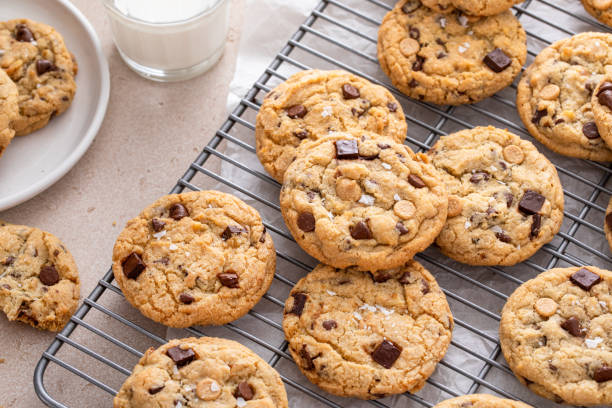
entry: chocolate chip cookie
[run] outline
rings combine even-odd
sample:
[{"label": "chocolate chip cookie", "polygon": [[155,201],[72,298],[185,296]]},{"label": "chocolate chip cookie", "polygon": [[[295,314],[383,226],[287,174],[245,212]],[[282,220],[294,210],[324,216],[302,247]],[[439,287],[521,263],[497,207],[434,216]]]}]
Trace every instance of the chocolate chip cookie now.
[{"label": "chocolate chip cookie", "polygon": [[607,208],[606,211],[604,222],[604,229],[605,235],[607,239],[611,250],[612,250],[612,198],[611,198]]},{"label": "chocolate chip cookie", "polygon": [[517,106],[520,117],[531,134],[548,148],[563,155],[599,161],[612,161],[612,152],[602,139],[595,124],[591,100],[592,94],[604,75],[606,65],[612,64],[612,35],[608,34],[587,32],[579,34],[552,44],[539,53],[533,63],[525,72],[518,86],[517,93]]},{"label": "chocolate chip cookie", "polygon": [[76,84],[73,77],[76,71],[71,55],[67,49],[61,35],[51,27],[45,24],[26,19],[19,19],[0,23],[0,66],[11,78],[16,83],[19,93],[19,117],[13,121],[13,128],[18,136],[28,134],[45,126],[51,118],[61,114],[71,105],[76,89]]},{"label": "chocolate chip cookie", "polygon": [[0,157],[6,148],[10,143],[14,136],[15,132],[12,127],[12,122],[17,118],[19,113],[18,100],[18,91],[16,85],[4,71],[0,69]]},{"label": "chocolate chip cookie", "polygon": [[220,325],[238,319],[249,311],[260,299],[270,286],[274,275],[276,258],[273,242],[266,230],[257,211],[236,197],[218,191],[202,191],[164,196],[148,207],[137,217],[129,221],[115,243],[113,254],[113,270],[115,278],[129,302],[149,318],[172,327],[187,327],[193,325]]},{"label": "chocolate chip cookie", "polygon": [[[612,146],[612,76],[606,75],[595,89],[591,97],[591,104],[596,128],[591,131],[598,133],[608,147]],[[612,73],[612,70],[606,69],[607,72]]]},{"label": "chocolate chip cookie", "polygon": [[383,70],[390,78],[394,86],[410,97],[432,103],[457,105],[477,102],[508,86],[519,73],[526,59],[526,35],[517,18],[509,11],[488,17],[467,16],[460,13],[442,14],[423,6],[419,0],[401,0],[385,17],[378,33],[378,59]]},{"label": "chocolate chip cookie", "polygon": [[15,320],[27,323],[39,329],[58,331],[64,327],[77,307],[80,293],[80,285],[77,267],[72,256],[57,237],[36,228],[0,222],[0,307],[11,321]]},{"label": "chocolate chip cookie", "polygon": [[500,326],[500,340],[503,353],[510,367],[520,381],[536,393],[557,402],[575,405],[612,405],[612,272],[591,266],[552,269],[521,285],[509,298],[503,309]]},{"label": "chocolate chip cookie", "polygon": [[265,98],[257,116],[256,125],[256,142],[257,154],[264,168],[278,181],[282,183],[284,171],[296,157],[296,149],[304,140],[316,140],[327,135],[331,132],[363,129],[390,137],[396,141],[401,142],[405,139],[407,127],[402,107],[389,91],[364,79],[341,70],[328,71],[318,70],[307,70],[294,75],[271,91]]},{"label": "chocolate chip cookie", "polygon": [[283,326],[291,354],[302,372],[309,380],[326,391],[337,395],[373,399],[404,392],[415,392],[422,388],[449,346],[453,325],[453,319],[445,297],[432,275],[417,262],[411,261],[400,268],[385,271],[377,277],[352,269],[338,269],[321,264],[296,284],[286,302]]},{"label": "chocolate chip cookie", "polygon": [[582,0],[582,3],[586,11],[598,20],[607,25],[612,27],[612,0]]},{"label": "chocolate chip cookie", "polygon": [[[422,0],[422,3],[426,6],[440,13],[451,13],[457,11],[470,15],[477,16],[490,16],[498,14],[507,10],[516,4],[523,2],[525,0]],[[419,0],[414,0],[408,3],[415,4]]]},{"label": "chocolate chip cookie", "polygon": [[532,408],[528,405],[514,400],[504,399],[488,394],[472,394],[446,400],[434,406],[433,408]]},{"label": "chocolate chip cookie", "polygon": [[449,194],[448,220],[436,241],[443,253],[456,260],[473,265],[513,265],[530,257],[559,231],[563,218],[564,199],[562,187],[555,168],[531,143],[505,130],[489,127],[477,127],[470,130],[464,130],[441,138],[428,153],[432,163],[440,172]]},{"label": "chocolate chip cookie", "polygon": [[203,337],[199,338],[175,339],[155,350],[149,349],[134,368],[132,375],[125,381],[114,400],[114,408],[179,408],[183,407],[248,408],[288,408],[288,402],[285,389],[278,373],[262,359],[246,347],[234,341],[218,338]]},{"label": "chocolate chip cookie", "polygon": [[280,198],[280,204],[285,222],[299,245],[312,256],[324,263],[341,268],[352,266],[369,271],[399,267],[430,245],[441,230],[446,218],[447,208],[447,193],[436,171],[429,163],[424,155],[415,155],[404,145],[371,133],[362,132],[357,134],[342,133],[302,145],[295,160],[286,171]]}]

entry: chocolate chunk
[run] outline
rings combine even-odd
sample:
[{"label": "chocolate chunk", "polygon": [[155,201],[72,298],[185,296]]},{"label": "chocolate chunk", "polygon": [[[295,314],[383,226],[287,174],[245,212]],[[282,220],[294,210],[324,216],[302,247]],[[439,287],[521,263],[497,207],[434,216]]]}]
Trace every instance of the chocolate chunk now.
[{"label": "chocolate chunk", "polygon": [[492,51],[486,55],[483,61],[490,69],[497,73],[501,72],[507,68],[511,65],[512,61],[500,48],[497,48]]},{"label": "chocolate chunk", "polygon": [[189,213],[185,206],[179,203],[177,203],[172,205],[169,209],[169,216],[175,220],[179,220],[185,217],[189,216]]},{"label": "chocolate chunk", "polygon": [[387,105],[387,107],[389,110],[389,111],[393,113],[397,111],[398,107],[398,105],[397,104],[393,102],[389,102]]},{"label": "chocolate chunk", "polygon": [[470,182],[474,183],[475,184],[479,183],[481,181],[487,181],[491,178],[490,177],[489,173],[483,170],[479,171],[475,171],[470,178]]},{"label": "chocolate chunk", "polygon": [[397,222],[396,227],[395,227],[398,231],[400,236],[405,234],[409,232],[409,231],[404,225],[402,222]]},{"label": "chocolate chunk", "polygon": [[241,397],[246,401],[253,399],[254,395],[254,392],[251,386],[245,381],[239,383],[234,395],[235,395],[236,398]]},{"label": "chocolate chunk", "polygon": [[226,227],[226,228],[221,235],[222,239],[226,240],[230,239],[233,235],[238,235],[242,233],[242,232],[246,232],[242,227],[233,225],[231,225]]},{"label": "chocolate chunk", "polygon": [[352,85],[347,83],[342,86],[342,91],[344,99],[348,100],[360,98],[360,93],[359,89],[358,89]]},{"label": "chocolate chunk", "polygon": [[53,253],[53,256],[57,257],[59,254],[60,253],[58,249],[55,249]]},{"label": "chocolate chunk", "polygon": [[585,137],[589,139],[595,139],[600,138],[600,136],[596,123],[593,121],[589,122],[588,122],[583,125],[582,131]]},{"label": "chocolate chunk", "polygon": [[584,290],[588,291],[595,285],[601,282],[601,277],[597,274],[585,268],[582,268],[570,276],[570,281]]},{"label": "chocolate chunk", "polygon": [[448,55],[442,51],[439,51],[436,55],[437,58],[440,59],[444,58]]},{"label": "chocolate chunk", "polygon": [[408,83],[408,85],[410,88],[414,88],[418,86],[419,84],[417,80],[413,79]]},{"label": "chocolate chunk", "polygon": [[400,355],[402,350],[399,346],[387,340],[383,340],[376,348],[371,354],[373,360],[379,364],[387,369],[391,368]]},{"label": "chocolate chunk", "polygon": [[30,42],[34,41],[34,37],[33,34],[29,28],[24,24],[17,24],[15,27],[15,39],[20,42]]},{"label": "chocolate chunk", "polygon": [[293,133],[298,139],[303,140],[307,138],[309,133],[307,132],[309,131],[301,130],[300,131],[294,132]]},{"label": "chocolate chunk", "polygon": [[612,367],[608,366],[604,364],[600,367],[594,370],[593,377],[594,380],[599,383],[610,381],[612,380]]},{"label": "chocolate chunk", "polygon": [[229,271],[231,272],[226,272],[217,274],[217,277],[223,286],[225,286],[229,288],[238,288],[239,286],[239,276],[234,272]]},{"label": "chocolate chunk", "polygon": [[156,386],[149,388],[148,392],[152,395],[156,394],[163,390],[166,387],[163,385],[159,386]]},{"label": "chocolate chunk", "polygon": [[506,234],[504,231],[495,233],[497,239],[505,243],[510,243],[511,241],[511,237]]},{"label": "chocolate chunk", "polygon": [[385,143],[379,143],[378,145],[377,143],[377,147],[378,147],[382,150],[384,150],[390,148],[390,145]]},{"label": "chocolate chunk", "polygon": [[327,320],[322,323],[323,328],[328,331],[334,329],[338,327],[337,322],[334,320]]},{"label": "chocolate chunk", "polygon": [[418,9],[421,5],[420,1],[418,0],[411,0],[405,3],[402,7],[402,11],[406,14],[412,13],[413,12]]},{"label": "chocolate chunk", "polygon": [[423,64],[425,60],[425,58],[417,55],[416,58],[416,59],[412,66],[412,70],[415,71],[421,71],[423,67]]},{"label": "chocolate chunk", "polygon": [[166,224],[165,222],[160,220],[156,218],[153,218],[151,222],[152,227],[155,232],[159,232],[159,231],[163,230]]},{"label": "chocolate chunk", "polygon": [[136,279],[146,267],[140,255],[133,252],[127,257],[122,261],[122,268],[125,275],[128,279]]},{"label": "chocolate chunk", "polygon": [[5,266],[9,266],[13,264],[15,259],[16,258],[12,256],[8,256],[3,262],[2,264]]},{"label": "chocolate chunk", "polygon": [[420,37],[420,31],[418,28],[414,27],[410,27],[409,30],[409,36],[413,39],[418,40]]},{"label": "chocolate chunk", "polygon": [[534,125],[539,125],[540,120],[547,115],[547,109],[544,109],[540,110],[536,110],[532,118],[532,123],[536,124]]},{"label": "chocolate chunk", "polygon": [[47,286],[52,286],[58,283],[60,279],[59,274],[56,269],[53,265],[46,265],[42,267],[41,266],[39,278],[42,283]]},{"label": "chocolate chunk", "polygon": [[339,159],[351,160],[358,159],[359,155],[358,150],[358,145],[356,140],[338,140],[335,142],[336,150],[336,158]]},{"label": "chocolate chunk", "polygon": [[36,61],[36,71],[38,76],[40,76],[47,72],[51,71],[55,71],[59,69],[50,61],[45,59],[41,59]]},{"label": "chocolate chunk", "polygon": [[612,82],[606,81],[604,81],[599,87],[599,89],[597,95],[598,96],[604,92],[607,91],[612,90]]},{"label": "chocolate chunk", "polygon": [[190,304],[194,302],[195,300],[195,299],[191,294],[187,293],[181,293],[179,296],[180,303],[181,302],[185,304]]},{"label": "chocolate chunk", "polygon": [[308,297],[305,293],[299,292],[297,293],[291,294],[291,295],[294,299],[293,306],[289,313],[297,315],[299,317],[302,313]]},{"label": "chocolate chunk", "polygon": [[539,214],[534,214],[533,216],[531,228],[530,233],[530,239],[533,239],[538,237],[540,231],[541,225],[541,215]]},{"label": "chocolate chunk", "polygon": [[409,272],[405,272],[398,280],[399,283],[403,284],[407,284],[411,283],[410,276],[411,278],[411,273]]},{"label": "chocolate chunk", "polygon": [[512,193],[508,192],[506,192],[505,195],[507,207],[510,208],[514,200],[514,197]]},{"label": "chocolate chunk", "polygon": [[362,221],[361,221],[356,224],[352,226],[349,228],[351,236],[355,239],[359,240],[362,239],[371,239],[372,235],[371,231],[366,222]]},{"label": "chocolate chunk", "polygon": [[608,214],[607,214],[605,218],[605,221],[609,229],[612,231],[612,212]]},{"label": "chocolate chunk", "polygon": [[316,222],[316,221],[313,214],[309,212],[303,212],[298,215],[297,222],[297,224],[300,229],[305,232],[311,232],[315,230]]},{"label": "chocolate chunk", "polygon": [[612,109],[612,89],[608,89],[606,90],[598,93],[598,100],[600,104]]},{"label": "chocolate chunk", "polygon": [[578,318],[574,317],[571,317],[562,323],[561,322],[561,327],[575,337],[585,337],[588,331],[582,327]]},{"label": "chocolate chunk", "polygon": [[267,230],[265,226],[263,226],[263,229],[262,234],[259,240],[260,243],[265,243],[266,238],[266,234]]},{"label": "chocolate chunk", "polygon": [[295,105],[287,109],[287,114],[291,119],[302,118],[307,114],[307,109],[302,105]]},{"label": "chocolate chunk", "polygon": [[303,346],[299,353],[304,363],[304,367],[303,368],[307,370],[312,370],[315,368],[313,360],[314,360],[312,356],[308,353],[306,346],[307,345],[303,345]]},{"label": "chocolate chunk", "polygon": [[545,201],[545,197],[538,193],[532,190],[526,190],[518,205],[519,210],[525,214],[532,215],[538,213],[542,207]]},{"label": "chocolate chunk", "polygon": [[184,350],[178,346],[170,348],[165,352],[174,362],[179,368],[186,365],[193,361],[195,357],[195,353],[192,349],[188,348]]},{"label": "chocolate chunk", "polygon": [[413,187],[418,188],[422,188],[426,187],[426,185],[424,181],[418,176],[413,174],[410,174],[408,177],[408,181]]},{"label": "chocolate chunk", "polygon": [[421,280],[422,287],[421,290],[424,296],[430,292],[430,286],[428,282],[426,280],[422,279]]}]

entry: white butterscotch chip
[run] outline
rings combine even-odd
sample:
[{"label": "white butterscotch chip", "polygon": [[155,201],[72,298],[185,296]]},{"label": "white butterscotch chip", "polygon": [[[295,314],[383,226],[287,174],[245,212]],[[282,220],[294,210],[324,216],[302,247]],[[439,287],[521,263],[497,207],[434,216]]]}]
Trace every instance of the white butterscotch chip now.
[{"label": "white butterscotch chip", "polygon": [[539,94],[542,99],[548,100],[552,100],[557,99],[560,93],[560,89],[557,85],[553,84],[549,84],[542,88],[542,89]]},{"label": "white butterscotch chip", "polygon": [[448,201],[448,217],[454,217],[461,214],[462,210],[462,205],[460,200],[457,196],[453,195],[450,195]]},{"label": "white butterscotch chip", "polygon": [[196,393],[199,398],[205,401],[211,401],[217,399],[221,393],[221,388],[218,383],[214,380],[209,378],[205,378],[198,383],[196,389]]},{"label": "white butterscotch chip", "polygon": [[416,212],[416,208],[412,202],[405,200],[400,201],[396,202],[393,208],[395,214],[399,217],[403,219],[409,219],[413,217]]},{"label": "white butterscotch chip", "polygon": [[400,49],[401,53],[406,57],[409,57],[417,53],[420,48],[420,44],[415,40],[411,38],[404,38],[400,43]]},{"label": "white butterscotch chip", "polygon": [[354,180],[342,177],[338,179],[336,183],[336,192],[339,198],[343,200],[350,201],[357,201],[361,198],[362,192],[361,188],[358,183]]},{"label": "white butterscotch chip", "polygon": [[519,164],[523,162],[525,156],[521,148],[515,145],[510,145],[503,148],[503,155],[506,161],[515,164]]},{"label": "white butterscotch chip", "polygon": [[558,304],[553,300],[549,298],[541,298],[536,301],[535,305],[535,309],[537,313],[543,317],[549,317],[555,314],[558,308]]}]

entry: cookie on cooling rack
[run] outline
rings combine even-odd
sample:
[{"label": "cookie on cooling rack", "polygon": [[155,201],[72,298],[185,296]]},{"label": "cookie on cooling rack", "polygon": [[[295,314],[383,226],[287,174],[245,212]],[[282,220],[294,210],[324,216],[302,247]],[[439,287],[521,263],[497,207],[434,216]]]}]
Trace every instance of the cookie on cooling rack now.
[{"label": "cookie on cooling rack", "polygon": [[446,400],[434,406],[433,408],[532,408],[532,407],[521,402],[502,398],[487,394],[472,394]]},{"label": "cookie on cooling rack", "polygon": [[151,348],[146,352],[122,386],[114,400],[114,408],[146,408],[150,407],[165,408],[198,407],[233,408],[237,407],[254,408],[288,408],[288,402],[285,389],[278,373],[262,359],[246,347],[234,341],[218,338],[202,337],[200,338],[174,339],[155,350]]},{"label": "cookie on cooling rack", "polygon": [[72,256],[58,238],[37,228],[0,222],[0,307],[10,320],[21,321],[39,329],[57,331],[63,328],[77,307],[80,293],[79,277],[77,267]]},{"label": "cookie on cooling rack", "polygon": [[237,319],[247,313],[260,299],[270,286],[274,275],[276,258],[273,242],[266,230],[257,211],[234,196],[216,191],[202,191],[164,196],[148,207],[137,217],[129,221],[117,239],[113,252],[113,270],[115,278],[129,302],[149,318],[171,327],[187,327],[193,325],[220,325]]},{"label": "cookie on cooling rack", "polygon": [[503,309],[500,326],[500,342],[503,353],[510,367],[520,381],[537,394],[558,402],[574,405],[612,405],[612,272],[592,266],[559,268],[547,271],[520,286],[509,298]]},{"label": "cookie on cooling rack", "polygon": [[372,399],[405,392],[415,392],[422,388],[449,346],[453,325],[453,319],[444,294],[431,274],[417,262],[413,261],[395,270],[388,270],[374,280],[372,275],[352,269],[338,269],[321,264],[296,284],[286,302],[283,326],[291,354],[300,369],[309,380],[328,392],[342,396]]},{"label": "cookie on cooling rack", "polygon": [[0,157],[6,148],[10,143],[14,136],[15,132],[12,127],[12,121],[16,119],[19,115],[18,98],[18,90],[16,85],[4,71],[0,69]]},{"label": "cookie on cooling rack", "polygon": [[74,80],[76,69],[72,56],[66,48],[63,38],[56,30],[45,24],[26,19],[18,19],[0,23],[0,65],[17,85],[19,92],[19,117],[11,124],[17,136],[28,134],[46,125],[52,117],[59,115],[69,107],[76,91],[76,84]]},{"label": "cookie on cooling rack", "polygon": [[[446,13],[461,12],[469,15],[478,16],[492,16],[504,12],[516,4],[523,2],[525,0],[422,0],[422,3],[426,6],[440,13]],[[416,4],[417,0],[413,0],[409,3]]]},{"label": "cookie on cooling rack", "polygon": [[554,43],[539,53],[532,64],[523,75],[517,89],[517,107],[521,118],[531,135],[553,151],[568,156],[599,161],[612,161],[612,151],[604,142],[596,126],[591,100],[592,94],[605,74],[605,66],[612,64],[612,53],[608,52],[612,44],[612,34],[586,32]]},{"label": "cookie on cooling rack", "polygon": [[415,155],[404,145],[371,133],[361,132],[354,134],[340,132],[335,135],[302,145],[297,158],[286,171],[280,197],[280,204],[285,222],[299,245],[312,256],[322,262],[339,268],[355,266],[362,270],[373,271],[401,266],[430,245],[441,230],[447,214],[447,193],[437,173],[423,155]]},{"label": "cookie on cooling rack", "polygon": [[603,23],[609,26],[612,26],[612,0],[581,0],[584,7],[586,11],[598,20]]},{"label": "cookie on cooling rack", "polygon": [[444,254],[458,261],[473,265],[513,265],[530,257],[559,231],[563,218],[564,201],[563,190],[555,168],[531,143],[507,131],[489,126],[465,130],[441,138],[428,153],[432,164],[439,170],[449,195],[449,205],[447,221],[436,242]]},{"label": "cookie on cooling rack", "polygon": [[383,70],[390,78],[394,86],[412,98],[434,103],[456,105],[477,102],[508,86],[519,73],[526,59],[526,35],[519,21],[509,10],[490,17],[470,17],[460,14],[442,14],[423,6],[419,0],[401,0],[385,17],[378,33],[378,59]]},{"label": "cookie on cooling rack", "polygon": [[320,70],[309,70],[297,73],[271,91],[265,98],[257,116],[256,125],[256,148],[259,159],[266,170],[278,181],[282,183],[284,171],[296,157],[296,150],[303,141],[316,140],[336,131],[363,130],[374,132],[401,142],[405,139],[407,128],[402,107],[389,91],[362,78],[341,70],[326,71]]}]

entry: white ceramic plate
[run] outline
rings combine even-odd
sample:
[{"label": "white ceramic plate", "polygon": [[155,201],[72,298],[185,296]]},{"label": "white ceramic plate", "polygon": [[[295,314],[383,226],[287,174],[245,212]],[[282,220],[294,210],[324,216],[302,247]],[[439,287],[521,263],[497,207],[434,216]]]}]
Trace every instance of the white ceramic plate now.
[{"label": "white ceramic plate", "polygon": [[24,17],[51,25],[63,35],[68,48],[76,57],[80,69],[76,77],[77,89],[74,100],[70,108],[60,116],[53,118],[47,126],[29,135],[14,138],[0,159],[0,211],[12,207],[33,197],[52,185],[68,172],[84,154],[97,134],[105,114],[108,102],[110,87],[110,80],[107,62],[102,52],[99,40],[93,28],[80,11],[67,0],[0,0],[0,21]]}]

